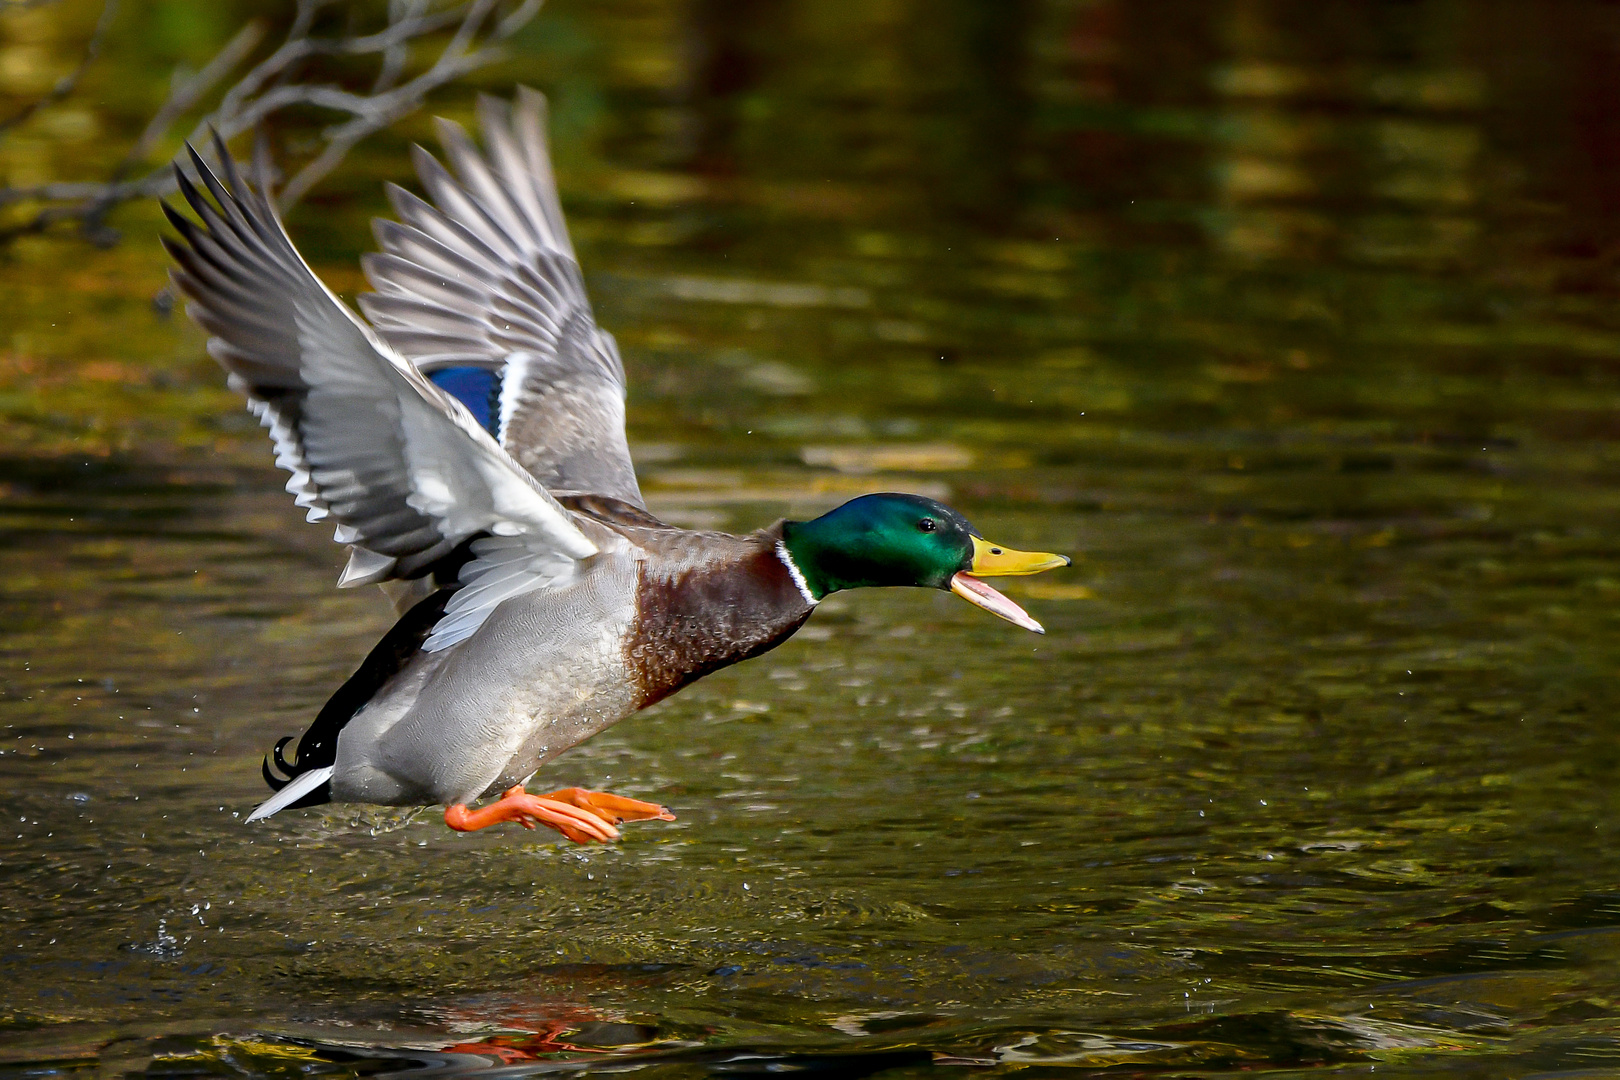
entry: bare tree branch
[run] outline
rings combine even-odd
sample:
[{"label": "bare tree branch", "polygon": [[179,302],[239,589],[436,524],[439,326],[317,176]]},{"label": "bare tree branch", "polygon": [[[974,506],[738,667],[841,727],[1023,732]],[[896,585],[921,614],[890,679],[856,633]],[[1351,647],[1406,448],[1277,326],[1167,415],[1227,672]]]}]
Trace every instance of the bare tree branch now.
[{"label": "bare tree branch", "polygon": [[[277,201],[285,212],[343,161],[355,144],[421,108],[430,93],[504,57],[503,43],[535,17],[544,0],[510,0],[503,16],[499,0],[389,0],[386,27],[363,35],[317,36],[314,31],[322,13],[346,0],[296,0],[291,23],[280,44],[224,91],[215,106],[195,119],[187,140],[202,148],[210,128],[227,140],[263,124],[269,118],[295,106],[339,114],[340,119],[320,131],[321,150],[294,174]],[[54,182],[23,188],[0,188],[0,208],[28,203],[44,204],[28,218],[0,231],[0,244],[69,221],[78,222],[85,237],[96,243],[114,243],[117,235],[103,224],[107,214],[121,203],[174,191],[173,173],[167,163],[138,174],[178,121],[188,116],[253,54],[266,29],[258,21],[247,23],[197,74],[174,80],[169,96],[107,179],[100,182]],[[378,71],[369,91],[356,91],[314,78],[323,58],[378,56]],[[71,93],[100,48],[115,0],[109,0],[84,61],[60,90],[30,108],[16,123]],[[450,37],[434,50],[434,38],[447,30]],[[407,79],[414,62],[421,70]]]},{"label": "bare tree branch", "polygon": [[115,171],[113,181],[120,180],[141,163],[145,161],[174,124],[197,104],[224,77],[239,66],[258,45],[264,36],[266,28],[260,20],[252,20],[243,26],[231,40],[199,71],[173,88],[169,96]]},{"label": "bare tree branch", "polygon": [[79,62],[71,72],[58,80],[51,90],[35,101],[27,105],[11,116],[0,120],[0,134],[23,123],[42,108],[55,103],[71,94],[84,74],[99,54],[116,15],[118,5],[116,0],[105,0],[101,14]]},{"label": "bare tree branch", "polygon": [[[389,43],[382,51],[383,60],[372,88],[373,94],[389,89],[396,84],[403,73],[409,54],[404,41]],[[426,9],[426,0],[390,0],[390,22],[396,24],[399,20],[422,16]]]}]

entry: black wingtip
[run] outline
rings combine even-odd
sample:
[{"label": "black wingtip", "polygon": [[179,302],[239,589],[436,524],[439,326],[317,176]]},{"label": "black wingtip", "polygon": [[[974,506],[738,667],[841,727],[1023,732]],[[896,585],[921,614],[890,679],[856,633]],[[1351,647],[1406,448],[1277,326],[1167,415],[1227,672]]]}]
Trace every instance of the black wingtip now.
[{"label": "black wingtip", "polygon": [[[207,205],[207,201],[196,186],[180,167],[177,163],[175,169],[176,180],[180,193],[187,203],[195,211],[202,215]],[[191,150],[188,143],[187,149]]]},{"label": "black wingtip", "polygon": [[191,255],[191,250],[183,244],[167,236],[161,236],[159,240],[161,245],[164,249],[175,262],[183,266]]},{"label": "black wingtip", "polygon": [[[160,207],[166,218],[175,229],[190,243],[195,233],[196,226],[165,199],[159,199]],[[164,243],[167,247],[167,239]]]},{"label": "black wingtip", "polygon": [[188,140],[185,144],[185,150],[195,170],[200,177],[208,174],[210,170],[205,161],[192,143]]},{"label": "black wingtip", "polygon": [[[193,210],[202,213],[197,204],[201,196],[195,184],[187,174],[178,156],[171,164],[177,188],[182,197]],[[200,160],[189,142],[186,142],[185,149],[195,163]],[[170,211],[166,200],[159,199],[165,210]],[[171,215],[170,221],[175,220]]]},{"label": "black wingtip", "polygon": [[246,187],[224,140],[211,124],[209,130],[211,141],[225,179],[234,195],[240,196]]},{"label": "black wingtip", "polygon": [[[228,187],[188,141],[187,149],[200,180],[227,215],[233,214],[233,207],[239,206],[240,201],[237,192]],[[221,155],[221,161],[228,165],[230,161],[228,153],[215,132],[216,151]],[[227,169],[227,175],[233,173],[235,169]]]}]

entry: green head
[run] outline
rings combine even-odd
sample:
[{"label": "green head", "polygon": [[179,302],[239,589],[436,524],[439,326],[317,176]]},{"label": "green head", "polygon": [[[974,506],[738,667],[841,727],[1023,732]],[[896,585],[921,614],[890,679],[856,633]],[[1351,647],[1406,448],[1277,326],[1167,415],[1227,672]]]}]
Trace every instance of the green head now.
[{"label": "green head", "polygon": [[1030,574],[1070,564],[1066,556],[1017,551],[987,542],[959,513],[931,499],[909,494],[883,493],[859,497],[812,521],[783,523],[783,546],[814,600],[844,589],[883,586],[930,587],[952,592],[1020,626],[1042,633],[1040,625],[1004,596],[977,579],[987,576]]}]

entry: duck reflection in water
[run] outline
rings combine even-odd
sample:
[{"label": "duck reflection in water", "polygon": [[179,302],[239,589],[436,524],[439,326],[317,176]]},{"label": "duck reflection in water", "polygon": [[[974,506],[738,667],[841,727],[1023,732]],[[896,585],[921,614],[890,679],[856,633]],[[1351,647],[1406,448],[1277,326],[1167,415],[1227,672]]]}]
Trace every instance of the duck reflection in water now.
[{"label": "duck reflection in water", "polygon": [[311,521],[330,521],[351,555],[338,585],[384,584],[403,614],[303,734],[290,761],[279,741],[262,770],[275,792],[247,820],[330,801],[443,806],[450,828],[473,831],[501,822],[547,826],[578,842],[616,840],[622,820],[674,818],[654,803],[574,787],[535,796],[523,788],[537,769],[563,752],[708,673],[767,651],[791,636],[829,593],[860,587],[911,586],[946,590],[1028,631],[1043,632],[1035,620],[982,579],[1068,566],[1065,556],[1017,551],[985,540],[959,513],[931,499],[895,492],[862,496],[810,521],[785,521],[745,536],[677,529],[652,516],[642,499],[625,438],[625,375],[613,338],[596,326],[561,211],[543,132],[543,98],[521,89],[513,106],[485,97],[479,104],[483,151],[458,126],[441,120],[439,133],[454,174],[417,147],[415,168],[431,203],[390,185],[396,218],[375,223],[381,250],[363,262],[373,289],[354,314],[318,280],[293,247],[267,196],[264,162],[250,187],[216,138],[217,174],[192,150],[196,182],[177,168],[181,192],[201,224],[164,205],[181,240],[165,240],[191,317],[210,334],[209,349],[269,432],[292,495]]},{"label": "duck reflection in water", "polygon": [[[520,1017],[502,1013],[498,1020],[501,1026],[521,1029],[518,1033],[493,1035],[448,1045],[442,1048],[443,1053],[485,1056],[497,1065],[514,1065],[552,1055],[569,1053],[596,1054],[610,1053],[628,1046],[646,1045],[656,1040],[656,1029],[628,1024],[622,1017],[612,1018],[582,1005],[556,1004],[542,1009],[527,1008]],[[595,1041],[612,1045],[578,1045],[564,1037],[590,1026],[594,1029],[605,1025],[608,1038]]]},{"label": "duck reflection in water", "polygon": [[[914,1047],[853,1051],[837,1046],[789,1049],[770,1045],[710,1046],[703,1041],[712,1031],[690,1028],[678,1035],[649,1024],[635,1022],[620,1010],[601,1010],[578,1003],[565,994],[554,998],[503,998],[497,1002],[464,1002],[446,1007],[437,1019],[456,1027],[501,1031],[443,1045],[433,1050],[373,1047],[362,1052],[369,1063],[363,1075],[399,1077],[430,1074],[435,1077],[473,1076],[543,1062],[616,1072],[665,1065],[709,1075],[823,1075],[849,1080],[897,1068],[934,1064],[993,1064],[986,1059],[961,1059]],[[580,974],[597,989],[641,982],[636,973],[617,968],[584,965]],[[354,1045],[313,1045],[321,1055],[352,1066],[357,1053]]]}]

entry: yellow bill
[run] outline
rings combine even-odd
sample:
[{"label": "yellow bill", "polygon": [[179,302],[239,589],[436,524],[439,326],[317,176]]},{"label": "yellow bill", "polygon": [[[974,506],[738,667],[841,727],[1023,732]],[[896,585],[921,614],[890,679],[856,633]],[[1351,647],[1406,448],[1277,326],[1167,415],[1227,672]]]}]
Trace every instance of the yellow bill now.
[{"label": "yellow bill", "polygon": [[1018,605],[979,578],[990,576],[1025,576],[1072,564],[1070,558],[1062,555],[1020,551],[991,543],[973,536],[974,555],[969,570],[956,573],[951,580],[951,591],[976,606],[1030,631],[1044,634],[1044,628]]}]

